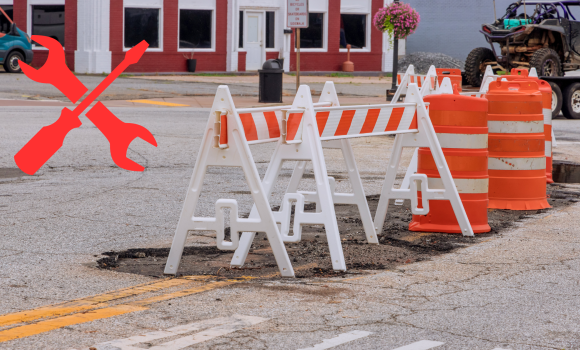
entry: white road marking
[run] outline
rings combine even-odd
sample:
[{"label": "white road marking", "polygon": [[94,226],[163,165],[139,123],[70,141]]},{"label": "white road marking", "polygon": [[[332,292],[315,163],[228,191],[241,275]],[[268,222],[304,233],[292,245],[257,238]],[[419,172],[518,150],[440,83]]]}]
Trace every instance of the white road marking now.
[{"label": "white road marking", "polygon": [[299,350],[322,350],[327,349],[358,339],[365,337],[373,333],[371,332],[355,330],[350,332],[344,333],[334,338],[328,339],[324,339],[322,343],[313,346],[313,347],[302,349]]},{"label": "white road marking", "polygon": [[446,343],[441,342],[433,341],[432,341],[427,340],[423,340],[418,342],[416,342],[393,350],[425,350],[440,346]]},{"label": "white road marking", "polygon": [[[122,339],[115,340],[99,344],[93,347],[99,350],[143,350],[143,348],[132,346],[142,343],[197,331],[204,329],[206,330],[148,348],[148,350],[177,350],[222,336],[265,321],[268,319],[259,317],[239,315],[234,315],[231,317],[219,318],[202,321],[185,325],[176,326],[165,331],[157,331]],[[205,329],[212,326],[213,328]]]}]

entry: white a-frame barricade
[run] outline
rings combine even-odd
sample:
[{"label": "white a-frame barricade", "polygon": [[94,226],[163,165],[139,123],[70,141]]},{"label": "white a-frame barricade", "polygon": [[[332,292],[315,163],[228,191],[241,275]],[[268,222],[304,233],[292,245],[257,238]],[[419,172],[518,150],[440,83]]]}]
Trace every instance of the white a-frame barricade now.
[{"label": "white a-frame barricade", "polygon": [[[235,250],[239,244],[239,238],[238,233],[248,231],[265,232],[272,248],[277,263],[282,276],[295,276],[266,194],[263,187],[247,141],[242,123],[236,112],[235,107],[227,86],[220,86],[217,91],[196,162],[165,269],[165,274],[176,274],[178,269],[189,230],[208,230],[216,232],[217,248],[225,250]],[[245,219],[238,217],[238,208],[237,201],[232,199],[221,199],[216,202],[215,209],[215,217],[195,217],[195,212],[208,166],[218,166],[241,167],[243,171],[256,207],[257,217]],[[230,222],[231,242],[225,241],[225,225],[223,209],[230,209]]]},{"label": "white a-frame barricade", "polygon": [[[333,179],[329,179],[325,162],[314,109],[309,87],[304,85],[299,88],[292,106],[281,108],[281,126],[282,134],[278,142],[262,183],[268,197],[272,194],[277,179],[285,161],[298,161],[279,210],[273,214],[281,225],[282,240],[289,242],[297,242],[301,240],[301,226],[312,224],[323,224],[325,228],[333,269],[342,271],[346,269],[336,218],[333,198],[334,192]],[[240,244],[231,261],[232,266],[243,266],[256,232],[244,232],[240,240]],[[298,183],[303,174],[306,161],[312,162],[316,188],[316,192],[297,192]],[[333,83],[326,83],[320,100],[317,106],[329,106],[339,104],[336,95]],[[304,212],[304,205],[307,201],[316,203],[316,213]],[[363,210],[360,215],[366,214],[370,218],[370,212],[363,192],[354,199],[362,198],[364,202]],[[295,207],[292,235],[289,235],[291,208],[294,201]],[[350,159],[354,165],[354,158],[349,144],[345,142],[343,152],[350,152]],[[254,115],[255,109],[239,110],[240,114]],[[257,214],[257,208],[253,208],[249,217],[253,219]],[[355,174],[362,192],[362,184],[357,170]],[[372,237],[376,236],[373,229]]]},{"label": "white a-frame barricade", "polygon": [[[439,142],[428,114],[427,108],[422,98],[422,94],[414,83],[409,85],[404,104],[413,103],[417,105],[417,132],[412,134],[408,133],[396,136],[392,154],[389,161],[374,221],[377,232],[381,232],[386,216],[390,199],[396,199],[401,204],[403,199],[410,199],[412,213],[418,215],[426,215],[429,211],[429,200],[449,200],[452,206],[455,215],[464,236],[473,236],[474,234],[456,188]],[[429,189],[427,185],[427,176],[423,174],[415,174],[417,150],[418,147],[428,147],[432,154],[443,184],[444,189]],[[400,188],[394,188],[397,171],[401,158],[402,150],[406,147],[412,147],[416,148],[411,164]],[[422,197],[422,208],[417,208],[417,182],[420,182]],[[444,93],[451,89],[449,78],[444,78],[440,88]]]}]

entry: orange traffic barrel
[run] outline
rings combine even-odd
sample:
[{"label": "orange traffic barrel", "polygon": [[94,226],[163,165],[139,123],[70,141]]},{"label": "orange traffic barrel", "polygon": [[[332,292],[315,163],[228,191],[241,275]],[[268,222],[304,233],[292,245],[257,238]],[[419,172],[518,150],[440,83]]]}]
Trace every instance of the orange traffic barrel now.
[{"label": "orange traffic barrel", "polygon": [[451,86],[457,85],[459,91],[461,92],[462,90],[462,80],[461,71],[460,69],[448,68],[438,68],[437,67],[436,72],[438,78],[439,84],[440,85],[445,77],[449,78],[451,81]]},{"label": "orange traffic barrel", "polygon": [[544,117],[542,111],[542,95],[536,82],[530,81],[497,81],[491,83],[486,97],[489,102],[488,124],[489,136],[489,208],[519,210],[529,210],[549,208],[546,196],[546,171],[544,131]]},{"label": "orange traffic barrel", "polygon": [[[425,96],[424,101],[429,104],[429,114],[455,184],[474,233],[490,232],[487,212],[488,204],[488,134],[487,121],[488,101],[484,98],[479,98],[459,95],[458,90],[454,88],[455,94],[442,94]],[[451,205],[449,201],[437,200],[435,204],[430,205],[430,212],[426,215],[414,215],[409,227],[410,231],[457,233],[462,233]],[[419,148],[418,155],[417,173],[427,174],[429,188],[444,188],[434,160],[429,148]],[[419,204],[422,197],[419,193]]]},{"label": "orange traffic barrel", "polygon": [[552,162],[552,116],[552,89],[549,83],[536,77],[530,77],[527,69],[514,69],[511,70],[511,75],[506,75],[502,77],[509,81],[519,80],[528,81],[534,81],[538,83],[540,92],[542,93],[543,101],[544,130],[545,140],[546,173],[547,183],[553,183],[552,172],[553,167]]}]

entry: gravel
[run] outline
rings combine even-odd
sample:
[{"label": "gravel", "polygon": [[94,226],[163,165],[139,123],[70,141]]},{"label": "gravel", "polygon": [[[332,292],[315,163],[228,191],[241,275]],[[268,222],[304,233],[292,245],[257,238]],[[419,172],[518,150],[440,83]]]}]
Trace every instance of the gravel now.
[{"label": "gravel", "polygon": [[421,52],[415,52],[407,55],[399,61],[399,72],[404,73],[411,63],[415,68],[415,73],[420,74],[426,74],[431,65],[435,65],[436,68],[458,68],[463,70],[465,62],[441,53]]}]

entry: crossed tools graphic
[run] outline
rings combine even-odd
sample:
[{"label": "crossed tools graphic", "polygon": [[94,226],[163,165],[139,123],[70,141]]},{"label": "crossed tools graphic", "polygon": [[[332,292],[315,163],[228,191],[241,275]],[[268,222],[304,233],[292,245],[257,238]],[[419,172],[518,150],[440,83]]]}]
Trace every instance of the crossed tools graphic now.
[{"label": "crossed tools graphic", "polygon": [[[65,107],[57,121],[50,125],[44,126],[14,157],[17,165],[25,173],[32,175],[54,155],[62,146],[65,138],[69,131],[82,125],[79,117],[82,112],[130,65],[138,62],[149,45],[143,41],[127,52],[123,61],[78,105],[72,111]],[[140,138],[156,147],[157,143],[153,135],[145,128],[137,124],[127,123],[120,120],[99,101],[85,115],[104,135],[110,143],[111,156],[116,165],[124,169],[134,171],[143,171],[144,167],[130,159],[126,156],[129,145],[136,138]],[[64,51],[61,44],[56,40],[49,37],[33,35],[32,39],[48,49],[49,54],[46,62],[38,71],[21,61],[20,65],[25,75],[35,82],[51,84],[63,93],[71,102],[76,103],[88,90],[69,69],[66,65]]]}]

